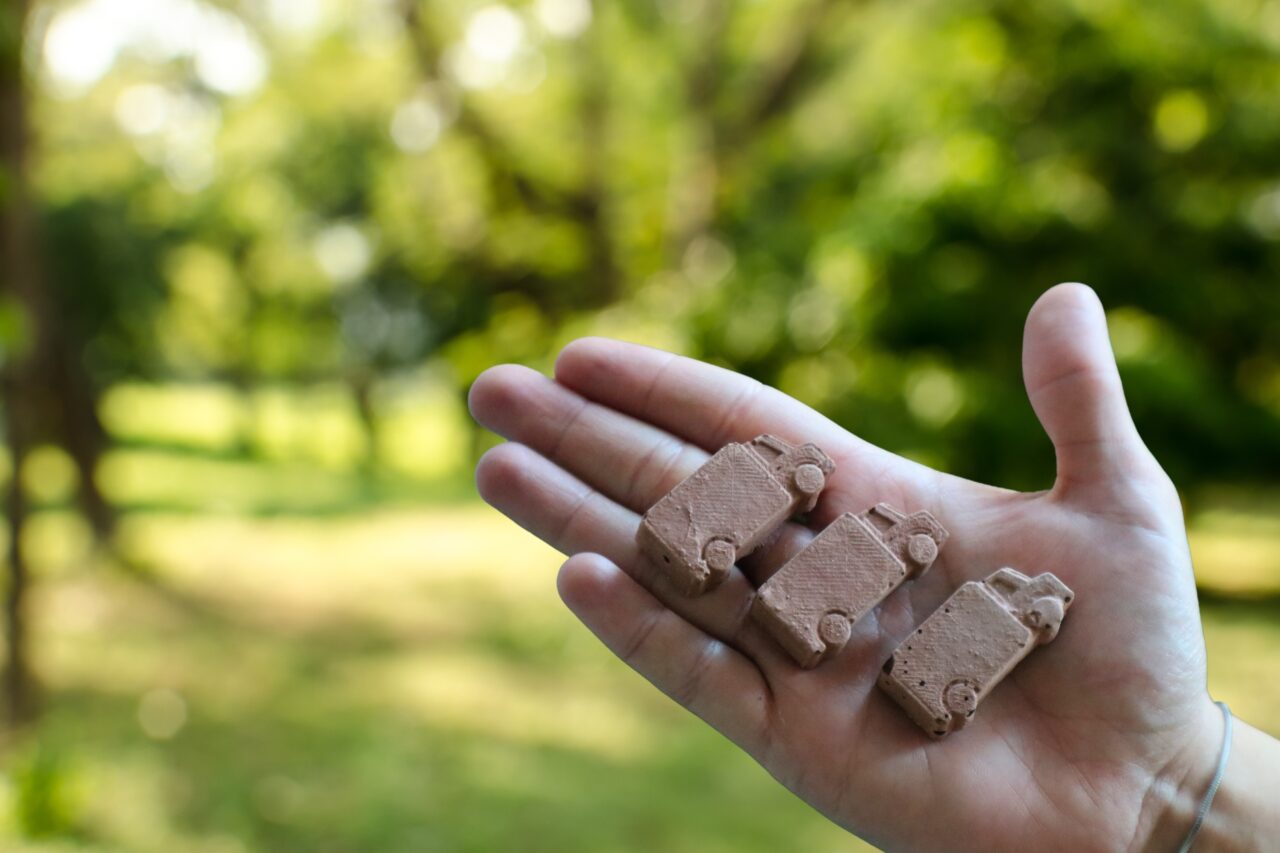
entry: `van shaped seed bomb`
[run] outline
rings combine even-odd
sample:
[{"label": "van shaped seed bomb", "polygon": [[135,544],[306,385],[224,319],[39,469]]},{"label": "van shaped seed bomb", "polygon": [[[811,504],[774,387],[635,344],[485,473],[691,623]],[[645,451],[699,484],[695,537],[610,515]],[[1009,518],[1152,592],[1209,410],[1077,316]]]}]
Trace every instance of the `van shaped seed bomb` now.
[{"label": "van shaped seed bomb", "polygon": [[921,510],[908,516],[882,502],[861,515],[843,514],[822,531],[761,587],[752,605],[752,614],[801,667],[811,668],[844,647],[853,624],[910,577],[920,576],[932,565],[949,534],[930,513]]},{"label": "van shaped seed bomb", "polygon": [[1074,593],[1050,572],[1030,578],[1011,568],[1002,568],[982,581],[968,581],[906,639],[884,665],[877,683],[905,710],[909,717],[933,738],[940,738],[965,726],[975,714],[978,703],[1037,645],[1054,640]]},{"label": "van shaped seed bomb", "polygon": [[772,435],[762,435],[746,443],[730,443],[713,455],[708,461],[645,512],[636,537],[641,548],[687,597],[707,592],[722,582],[735,562],[756,548],[771,532],[792,515],[811,510],[834,468],[833,460],[813,444],[794,446]]}]

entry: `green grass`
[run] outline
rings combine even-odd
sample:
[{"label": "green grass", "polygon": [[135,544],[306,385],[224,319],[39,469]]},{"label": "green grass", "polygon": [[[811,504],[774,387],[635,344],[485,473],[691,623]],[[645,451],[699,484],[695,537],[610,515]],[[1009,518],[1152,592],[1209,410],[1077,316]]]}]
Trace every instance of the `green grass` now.
[{"label": "green grass", "polygon": [[[87,567],[84,526],[62,511],[45,512],[29,532],[41,571],[33,611],[38,668],[46,687],[46,714],[35,732],[4,747],[7,781],[0,789],[0,848],[35,851],[529,851],[837,851],[866,849],[793,797],[723,739],[673,705],[609,655],[558,603],[552,581],[560,557],[490,510],[476,504],[440,502],[353,512],[390,494],[362,501],[359,477],[282,463],[189,459],[142,448],[144,473],[133,480],[137,505],[166,508],[127,515],[119,540],[133,561],[155,573],[157,584]],[[1211,688],[1246,720],[1280,734],[1280,515],[1233,505],[1197,514],[1191,537],[1204,590]],[[226,499],[222,514],[200,513],[200,497]],[[392,485],[407,504],[417,487]],[[241,480],[223,482],[224,469],[233,465]]]},{"label": "green grass", "polygon": [[[51,818],[57,839],[27,842],[31,850],[75,849],[233,851],[261,850],[584,851],[851,850],[860,847],[773,782],[764,772],[608,656],[555,600],[551,579],[559,557],[487,509],[466,506],[332,519],[248,519],[153,515],[130,518],[123,538],[142,561],[163,568],[165,586],[157,588],[107,573],[49,571],[38,601],[39,664],[49,692],[47,714],[34,740],[9,758],[15,779],[5,791],[12,834],[21,781],[40,758],[51,770],[64,816]],[[1280,734],[1280,607],[1263,602],[1205,606],[1213,689],[1246,718]],[[169,697],[169,718],[145,710],[158,696]]]},{"label": "green grass", "polygon": [[[29,841],[27,850],[64,849],[69,837],[86,849],[125,850],[717,851],[784,850],[795,832],[809,851],[860,848],[771,780],[762,770],[611,658],[557,602],[551,581],[559,557],[489,511],[473,506],[339,519],[216,519],[152,515],[130,519],[124,541],[147,564],[164,568],[162,589],[109,574],[50,570],[38,602],[40,665],[49,693],[47,711],[34,743],[10,758],[20,780],[37,749],[54,764],[69,816],[50,841]],[[179,700],[180,725],[151,709],[158,695]],[[8,787],[10,833],[16,833],[17,784]]]}]

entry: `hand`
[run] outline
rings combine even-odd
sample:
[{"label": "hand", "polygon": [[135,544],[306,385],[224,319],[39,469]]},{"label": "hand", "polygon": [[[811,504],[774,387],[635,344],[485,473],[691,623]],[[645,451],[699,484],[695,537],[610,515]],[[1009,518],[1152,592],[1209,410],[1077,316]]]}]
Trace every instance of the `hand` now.
[{"label": "hand", "polygon": [[[874,447],[793,399],[733,372],[651,349],[604,339],[577,340],[560,353],[554,381],[521,366],[499,365],[478,378],[470,395],[478,422],[511,440],[486,454],[476,471],[480,492],[494,507],[568,555],[557,584],[566,603],[605,644],[650,681],[738,744],[788,788],[851,831],[889,849],[996,850],[1176,849],[1212,773],[1224,727],[1206,691],[1205,652],[1182,513],[1175,488],[1142,442],[1127,410],[1100,303],[1087,287],[1064,284],[1046,293],[1029,313],[1022,364],[1030,402],[1057,450],[1057,479],[1049,492],[1018,493],[948,476]],[[808,527],[792,523],[713,592],[691,600],[680,596],[636,549],[639,515],[726,443],[766,433],[821,446],[837,464]],[[1032,653],[987,699],[968,728],[933,743],[874,685],[881,665],[903,638],[961,584],[1005,567],[1057,574],[1077,595],[1057,640]],[[859,623],[840,654],[812,671],[800,670],[747,615],[754,590],[820,529],[844,511],[860,513],[879,501],[932,512],[953,534],[932,570],[898,590]]]}]

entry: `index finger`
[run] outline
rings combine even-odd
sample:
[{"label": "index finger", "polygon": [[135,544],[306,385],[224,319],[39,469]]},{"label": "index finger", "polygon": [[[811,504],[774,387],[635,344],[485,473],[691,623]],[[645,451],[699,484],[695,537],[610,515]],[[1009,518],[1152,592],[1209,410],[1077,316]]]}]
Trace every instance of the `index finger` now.
[{"label": "index finger", "polygon": [[564,347],[555,365],[555,380],[588,398],[660,427],[712,453],[730,441],[746,441],[762,433],[772,433],[791,441],[812,441],[827,450],[848,453],[850,449],[884,452],[850,434],[808,406],[756,380],[713,365],[641,345],[603,338],[582,338]]},{"label": "index finger", "polygon": [[949,514],[938,492],[954,492],[956,487],[973,485],[906,459],[859,438],[805,404],[759,381],[720,367],[645,346],[605,338],[591,337],[573,341],[562,350],[554,368],[556,381],[588,399],[648,423],[712,453],[732,441],[745,442],[763,433],[772,433],[794,443],[814,442],[836,461],[836,470],[810,519],[824,525],[844,511],[861,511],[883,500],[910,507],[926,504],[940,518]]}]

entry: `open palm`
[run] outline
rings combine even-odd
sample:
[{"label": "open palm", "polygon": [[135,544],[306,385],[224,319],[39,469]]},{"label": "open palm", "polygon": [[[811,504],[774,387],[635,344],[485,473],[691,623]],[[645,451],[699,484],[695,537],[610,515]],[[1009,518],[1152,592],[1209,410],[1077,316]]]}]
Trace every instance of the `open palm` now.
[{"label": "open palm", "polygon": [[[850,831],[892,849],[1140,849],[1151,842],[1170,790],[1204,781],[1221,727],[1206,690],[1204,650],[1185,532],[1177,493],[1132,426],[1109,345],[1103,312],[1092,290],[1064,284],[1044,295],[1029,315],[1023,349],[1024,376],[1032,405],[1057,449],[1058,475],[1053,490],[1026,495],[941,474],[872,446],[790,397],[738,374],[660,351],[604,339],[575,341],[559,357],[554,381],[521,366],[501,365],[479,377],[470,398],[479,422],[511,440],[485,455],[476,474],[482,496],[518,523],[572,557],[560,572],[559,589],[567,604],[604,643],[649,680],[740,745],[782,783]],[[1058,639],[1033,654],[990,696],[968,728],[932,743],[874,686],[880,667],[900,641],[959,585],[1006,566],[1058,575],[1077,595]],[[642,557],[634,541],[640,514],[724,444],[766,433],[823,447],[837,466],[807,526],[790,523],[708,595],[685,599]],[[931,571],[897,591],[858,624],[843,651],[813,671],[800,670],[748,616],[753,591],[824,525],[845,511],[860,512],[883,500],[909,512],[927,508],[952,534]]]}]

